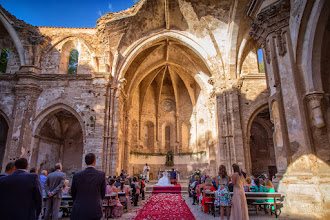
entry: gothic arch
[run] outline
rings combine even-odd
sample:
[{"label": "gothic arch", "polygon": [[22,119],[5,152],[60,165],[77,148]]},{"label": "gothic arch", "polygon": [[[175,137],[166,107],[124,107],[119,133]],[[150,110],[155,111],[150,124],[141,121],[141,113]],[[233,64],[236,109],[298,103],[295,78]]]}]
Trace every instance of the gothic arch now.
[{"label": "gothic arch", "polygon": [[13,40],[16,48],[19,55],[21,67],[22,66],[26,65],[25,64],[24,48],[23,47],[21,41],[18,36],[17,32],[15,30],[12,25],[14,24],[2,11],[1,9],[0,11],[0,21],[4,26]]},{"label": "gothic arch", "polygon": [[323,39],[324,35],[323,34],[326,28],[327,20],[330,14],[330,2],[325,0],[316,0],[312,6],[307,5],[303,15],[302,23],[300,26],[300,30],[298,38],[297,57],[297,63],[301,70],[303,74],[303,78],[305,85],[305,89],[307,93],[314,92],[323,92],[322,87],[321,72],[320,61],[322,46]]},{"label": "gothic arch", "polygon": [[[116,71],[116,76],[113,71],[113,75],[118,84],[119,80],[124,77],[127,70],[138,54],[147,48],[160,41],[166,39],[170,39],[180,43],[192,50],[204,63],[204,64],[208,69],[211,74],[212,72],[210,69],[211,63],[207,59],[207,57],[210,57],[205,49],[200,46],[192,37],[185,36],[180,32],[178,31],[168,30],[165,31],[159,32],[145,37],[138,40],[129,47],[123,54],[124,59],[117,68],[119,69],[113,68],[113,70]],[[115,56],[114,65],[116,65],[119,61],[119,56]]]},{"label": "gothic arch", "polygon": [[80,171],[83,165],[84,143],[85,137],[83,124],[79,115],[74,110],[67,106],[62,104],[58,104],[47,109],[38,115],[35,121],[35,126],[31,149],[30,162],[32,166],[42,169],[50,170],[55,163],[59,162],[63,164],[63,169],[69,179],[72,178],[74,172]]},{"label": "gothic arch", "polygon": [[63,103],[56,103],[58,104],[54,104],[48,107],[40,113],[35,117],[34,122],[33,134],[37,134],[46,121],[53,115],[63,110],[65,110],[69,112],[76,117],[77,121],[78,120],[83,132],[83,140],[85,141],[86,139],[85,134],[86,134],[85,130],[85,126],[83,121],[80,115],[71,107],[70,106]]}]

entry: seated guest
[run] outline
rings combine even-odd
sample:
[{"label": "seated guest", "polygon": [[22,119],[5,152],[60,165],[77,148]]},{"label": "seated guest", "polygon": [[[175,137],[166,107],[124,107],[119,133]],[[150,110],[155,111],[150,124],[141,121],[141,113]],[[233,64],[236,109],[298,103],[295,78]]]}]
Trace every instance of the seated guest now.
[{"label": "seated guest", "polygon": [[217,190],[213,187],[212,182],[213,181],[209,178],[208,177],[205,181],[205,184],[203,192],[203,196],[202,205],[204,208],[204,212],[207,213],[209,212],[209,204],[206,204],[206,202],[213,202],[214,199],[212,198],[206,198],[206,191],[210,191],[213,192]]},{"label": "seated guest", "polygon": [[30,173],[38,174],[38,169],[34,167],[30,169]]},{"label": "seated guest", "polygon": [[121,185],[120,181],[122,180],[120,179],[122,178],[118,177],[117,176],[116,181],[114,185],[116,187],[120,187]]},{"label": "seated guest", "polygon": [[70,189],[69,185],[68,187],[69,183],[69,180],[66,179],[64,182],[65,185],[64,185],[62,193],[64,195],[70,195],[69,191]]},{"label": "seated guest", "polygon": [[213,187],[217,189],[216,179],[217,178],[213,177],[211,179],[212,181],[212,185],[215,186]]},{"label": "seated guest", "polygon": [[170,174],[171,180],[170,179],[171,183],[172,184],[176,185],[177,183],[177,175],[176,170],[175,172],[173,167],[172,170]]},{"label": "seated guest", "polygon": [[123,169],[120,174],[120,177],[123,179],[125,177],[125,173]]},{"label": "seated guest", "polygon": [[139,184],[138,179],[137,177],[133,177],[133,183],[132,181],[131,186],[133,189],[133,196],[134,206],[137,206],[138,200],[140,193],[140,188]]},{"label": "seated guest", "polygon": [[[251,189],[250,187],[251,192],[266,192],[266,188],[260,184],[260,181],[257,177],[254,181],[256,185],[251,187]],[[255,202],[260,203],[262,203],[266,201],[264,200],[255,200]]]},{"label": "seated guest", "polygon": [[200,178],[197,176],[194,177],[195,181],[192,183],[191,188],[193,200],[193,204],[191,205],[195,205],[195,202],[199,202],[198,201],[197,199],[199,195],[197,193],[197,188],[200,183]]},{"label": "seated guest", "polygon": [[250,188],[252,187],[251,182],[252,182],[251,178],[247,177],[249,178],[246,178],[246,181],[247,185],[245,186],[244,187],[245,192],[250,192]]},{"label": "seated guest", "polygon": [[7,176],[11,174],[15,171],[15,164],[14,162],[10,162],[6,165],[5,172],[1,174],[0,173],[0,177]]},{"label": "seated guest", "polygon": [[202,181],[202,177],[199,186],[198,184],[196,191],[197,189],[197,193],[198,203],[200,202],[201,205],[202,203],[203,195],[203,191],[205,186],[205,182]]},{"label": "seated guest", "polygon": [[120,186],[118,192],[125,193],[125,197],[120,197],[120,201],[121,203],[124,202],[127,204],[127,210],[130,210],[131,208],[131,200],[129,196],[130,194],[129,183],[127,179],[125,182],[122,181]]},{"label": "seated guest", "polygon": [[[116,199],[110,199],[109,203],[111,207],[112,206],[116,206],[112,209],[111,217],[114,218],[121,217],[123,212],[123,207],[118,198],[118,189],[114,186],[115,182],[114,178],[109,181],[109,185],[106,188],[106,194],[110,194],[115,193],[117,194],[115,198]],[[105,200],[102,202],[105,204],[108,202]]]}]

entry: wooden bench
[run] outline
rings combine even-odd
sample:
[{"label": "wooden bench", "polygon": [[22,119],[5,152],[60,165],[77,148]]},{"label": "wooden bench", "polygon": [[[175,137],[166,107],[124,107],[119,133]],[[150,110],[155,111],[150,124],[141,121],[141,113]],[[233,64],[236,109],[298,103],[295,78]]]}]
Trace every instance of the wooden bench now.
[{"label": "wooden bench", "polygon": [[[249,200],[271,200],[271,202],[266,201],[261,203],[253,202],[249,204],[252,205],[256,206],[263,205],[269,205],[270,207],[270,209],[271,211],[273,206],[274,208],[274,213],[276,217],[277,218],[280,214],[280,209],[278,209],[282,207],[282,197],[281,193],[273,192],[275,193],[257,192],[245,192],[246,199]],[[233,192],[230,192],[231,196],[233,196]],[[256,211],[258,215],[258,206],[256,210]],[[271,213],[272,214],[273,214],[272,210]],[[279,214],[278,212],[279,210]]]},{"label": "wooden bench", "polygon": [[[262,203],[252,202],[251,205],[256,205],[254,206],[263,205],[269,205],[271,210],[273,206],[274,208],[274,213],[277,219],[277,217],[281,214],[280,209],[283,205],[282,206],[283,198],[281,194],[282,193],[278,193],[254,192],[245,192],[246,199],[249,200],[272,200],[272,202],[270,202],[266,201]],[[213,192],[208,191],[210,192],[205,192],[206,196],[209,197],[215,198],[216,192],[217,191]],[[215,206],[214,204],[212,212],[215,218],[215,208],[220,206]],[[233,196],[233,192],[230,192],[231,196]],[[258,213],[258,207],[257,209],[257,215]],[[271,214],[273,214],[272,210],[271,212]]]}]

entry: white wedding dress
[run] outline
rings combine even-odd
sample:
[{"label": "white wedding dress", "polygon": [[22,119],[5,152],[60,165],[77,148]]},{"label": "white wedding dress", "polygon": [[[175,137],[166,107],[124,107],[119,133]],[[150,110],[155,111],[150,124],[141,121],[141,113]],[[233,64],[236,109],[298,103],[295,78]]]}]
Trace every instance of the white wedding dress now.
[{"label": "white wedding dress", "polygon": [[173,186],[175,185],[171,184],[170,179],[169,179],[167,171],[166,171],[164,172],[163,173],[163,177],[159,179],[157,184],[154,185],[158,186]]}]

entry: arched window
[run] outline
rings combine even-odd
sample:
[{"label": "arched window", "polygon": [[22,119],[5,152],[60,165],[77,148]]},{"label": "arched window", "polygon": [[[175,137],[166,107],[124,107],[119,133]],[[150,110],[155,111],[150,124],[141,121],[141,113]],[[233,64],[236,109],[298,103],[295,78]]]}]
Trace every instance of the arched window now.
[{"label": "arched window", "polygon": [[75,49],[70,52],[69,61],[68,70],[68,74],[77,74],[78,61],[79,57],[79,52]]},{"label": "arched window", "polygon": [[5,73],[7,68],[7,65],[9,57],[9,49],[3,49],[1,50],[0,61],[0,73]]},{"label": "arched window", "polygon": [[257,52],[258,60],[259,72],[261,73],[265,73],[265,71],[264,62],[262,49],[259,49]]}]

